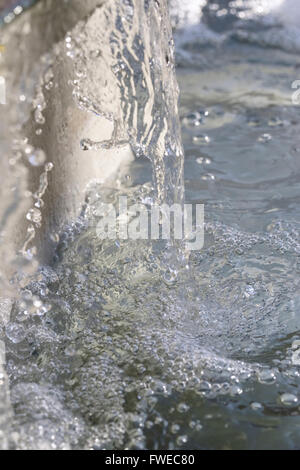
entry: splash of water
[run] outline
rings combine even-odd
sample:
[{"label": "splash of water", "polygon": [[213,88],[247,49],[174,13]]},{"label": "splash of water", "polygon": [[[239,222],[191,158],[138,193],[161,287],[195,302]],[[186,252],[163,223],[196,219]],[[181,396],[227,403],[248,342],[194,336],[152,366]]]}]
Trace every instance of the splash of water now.
[{"label": "splash of water", "polygon": [[96,10],[86,23],[79,24],[66,38],[67,55],[74,60],[76,78],[73,94],[78,105],[87,111],[103,115],[114,122],[114,130],[110,141],[101,142],[81,141],[85,149],[119,146],[129,141],[137,157],[149,157],[152,163],[158,203],[167,202],[182,202],[183,196],[183,154],[180,136],[180,127],[178,117],[178,88],[175,76],[173,42],[171,29],[165,2],[136,2],[127,1],[110,3]]}]

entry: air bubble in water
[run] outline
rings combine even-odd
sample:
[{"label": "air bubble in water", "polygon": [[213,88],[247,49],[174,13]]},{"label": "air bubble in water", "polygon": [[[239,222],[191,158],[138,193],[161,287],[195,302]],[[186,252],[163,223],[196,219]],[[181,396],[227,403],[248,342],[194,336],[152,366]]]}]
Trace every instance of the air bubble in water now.
[{"label": "air bubble in water", "polygon": [[257,402],[253,402],[252,404],[251,402],[251,406],[250,404],[252,410],[255,411],[259,411],[263,409],[263,408],[262,404]]},{"label": "air bubble in water", "polygon": [[198,392],[201,394],[206,394],[211,391],[212,386],[211,385],[210,383],[206,381],[202,381],[198,389]]},{"label": "air bubble in water", "polygon": [[200,134],[193,136],[193,141],[196,143],[201,144],[208,145],[211,141],[210,137],[206,135]]},{"label": "air bubble in water", "polygon": [[177,407],[178,412],[181,413],[185,413],[189,411],[189,406],[185,403],[180,403]]},{"label": "air bubble in water", "polygon": [[203,116],[198,112],[194,112],[196,113],[191,113],[187,115],[183,118],[183,125],[186,127],[197,127],[201,125],[203,121]]},{"label": "air bubble in water", "polygon": [[272,136],[270,134],[264,133],[266,134],[262,134],[258,139],[258,142],[263,143],[267,143],[271,141],[272,140]]},{"label": "air bubble in water", "polygon": [[45,118],[42,113],[39,109],[37,109],[34,114],[35,121],[36,123],[41,125],[45,124]]},{"label": "air bubble in water", "polygon": [[171,430],[172,434],[177,434],[180,430],[180,426],[178,424],[174,424],[171,426]]},{"label": "air bubble in water", "polygon": [[41,211],[36,208],[32,208],[34,209],[30,209],[26,216],[27,220],[28,220],[34,223],[39,226],[40,225],[42,220],[42,216]]},{"label": "air bubble in water", "polygon": [[289,393],[285,393],[281,395],[280,398],[281,403],[286,406],[294,406],[298,405],[299,400],[298,399],[295,395]]},{"label": "air bubble in water", "polygon": [[201,179],[205,181],[214,181],[215,179],[215,175],[214,175],[210,173],[207,174],[202,176]]},{"label": "air bubble in water", "polygon": [[53,167],[54,169],[54,164],[51,162],[50,162],[46,164],[45,167],[46,172],[48,172],[52,171]]},{"label": "air bubble in water", "polygon": [[46,159],[46,156],[44,151],[40,149],[35,149],[37,150],[34,150],[27,156],[28,160],[31,165],[36,167],[41,166],[45,163]]},{"label": "air bubble in water", "polygon": [[6,335],[9,340],[14,343],[17,344],[23,341],[26,335],[25,330],[22,326],[15,323],[10,323],[6,328]]},{"label": "air bubble in water", "polygon": [[188,442],[188,437],[185,435],[181,436],[179,436],[177,440],[177,442],[176,440],[178,446],[182,446]]},{"label": "air bubble in water", "polygon": [[230,395],[233,396],[238,396],[242,394],[243,393],[243,389],[240,387],[236,385],[232,385],[234,386],[231,386],[230,391]]},{"label": "air bubble in water", "polygon": [[164,282],[168,285],[172,285],[176,283],[177,279],[177,275],[178,275],[176,271],[169,268],[164,272],[163,277]]},{"label": "air bubble in water", "polygon": [[276,375],[274,372],[274,371],[268,369],[264,369],[262,370],[257,372],[257,377],[259,382],[262,384],[270,385],[275,383],[276,381]]},{"label": "air bubble in water", "polygon": [[200,157],[198,158],[197,158],[196,162],[201,165],[205,164],[206,165],[210,165],[212,161],[211,160],[210,158],[206,157]]},{"label": "air bubble in water", "polygon": [[34,152],[34,147],[30,145],[28,145],[26,146],[24,151],[26,156],[28,157],[30,155]]}]

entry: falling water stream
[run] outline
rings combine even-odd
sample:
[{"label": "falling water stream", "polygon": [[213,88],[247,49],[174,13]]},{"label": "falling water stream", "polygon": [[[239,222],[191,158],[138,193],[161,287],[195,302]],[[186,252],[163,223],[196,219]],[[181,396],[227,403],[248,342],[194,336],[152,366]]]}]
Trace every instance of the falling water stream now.
[{"label": "falling water stream", "polygon": [[[29,231],[20,262],[9,256],[5,262],[27,272],[14,278],[19,287],[17,299],[1,301],[0,320],[6,351],[6,376],[0,372],[1,415],[0,438],[2,447],[30,449],[300,449],[300,300],[299,289],[300,251],[299,106],[293,104],[291,83],[299,76],[300,31],[290,24],[281,24],[276,16],[263,16],[270,11],[256,10],[257,2],[200,2],[191,24],[184,9],[170,3],[177,54],[177,77],[181,92],[180,107],[177,111],[178,88],[175,76],[172,35],[165,1],[122,0],[104,3],[72,27],[31,73],[40,75],[37,87],[27,84],[26,93],[32,92],[33,99],[21,98],[21,125],[12,115],[6,125],[15,132],[14,141],[2,134],[1,151],[14,152],[12,182],[23,180],[33,166],[42,176],[40,189],[31,198],[27,195]],[[105,117],[113,124],[112,138],[104,141],[82,136],[76,143],[88,165],[93,151],[121,148],[129,143],[135,158],[115,177],[105,182],[93,181],[88,188],[79,218],[51,236],[56,250],[48,264],[36,262],[35,237],[43,222],[43,201],[52,167],[46,152],[26,140],[26,119],[32,122],[37,139],[47,131],[47,98],[61,78],[57,63],[68,63],[67,82],[75,107],[98,118]],[[181,246],[128,240],[100,240],[96,232],[102,202],[117,203],[118,197],[125,194],[132,203],[183,202],[185,185],[185,202],[205,204],[205,248],[186,254]],[[5,32],[7,42],[14,33],[14,21]],[[64,135],[66,127],[62,121],[59,132]],[[11,308],[9,320],[3,310]]]}]

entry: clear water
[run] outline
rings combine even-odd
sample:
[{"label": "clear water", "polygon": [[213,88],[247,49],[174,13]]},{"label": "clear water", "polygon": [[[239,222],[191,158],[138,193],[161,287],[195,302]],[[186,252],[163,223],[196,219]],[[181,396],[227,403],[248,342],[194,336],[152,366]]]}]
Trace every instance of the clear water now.
[{"label": "clear water", "polygon": [[[81,220],[61,235],[53,265],[41,267],[38,276],[23,294],[23,301],[15,304],[6,333],[7,360],[13,416],[10,436],[11,448],[159,449],[300,449],[300,298],[299,291],[300,249],[299,202],[300,194],[299,157],[299,106],[293,105],[291,83],[298,78],[299,64],[296,45],[276,47],[272,39],[281,33],[276,25],[271,26],[268,36],[262,39],[260,29],[263,22],[243,24],[243,35],[235,24],[234,14],[228,15],[221,24],[215,9],[210,25],[199,29],[197,38],[186,28],[183,36],[177,31],[177,75],[181,91],[180,112],[185,158],[185,201],[205,203],[206,232],[204,249],[185,257],[181,251],[142,242],[103,242],[97,238],[95,230],[99,201],[115,201],[119,194],[126,194],[132,201],[158,198],[157,181],[152,182],[153,160],[141,155],[131,165],[126,175],[105,188],[97,186],[90,190]],[[52,308],[36,314],[37,297]]]}]

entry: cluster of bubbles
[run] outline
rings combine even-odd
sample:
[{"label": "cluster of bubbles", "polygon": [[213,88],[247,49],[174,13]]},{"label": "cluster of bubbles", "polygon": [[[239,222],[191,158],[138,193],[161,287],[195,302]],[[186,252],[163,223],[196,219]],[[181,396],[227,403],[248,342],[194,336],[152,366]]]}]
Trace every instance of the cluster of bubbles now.
[{"label": "cluster of bubbles", "polygon": [[[16,413],[11,445],[20,448],[84,448],[103,449],[180,448],[225,446],[222,428],[227,430],[231,446],[243,448],[249,446],[251,432],[245,428],[242,437],[234,422],[246,416],[250,423],[259,422],[267,428],[278,415],[299,416],[299,351],[300,339],[286,328],[286,339],[281,345],[280,340],[284,334],[282,326],[295,312],[289,309],[288,299],[295,290],[291,275],[264,272],[261,276],[253,276],[247,268],[260,251],[279,264],[281,246],[285,246],[288,271],[293,272],[293,259],[299,248],[299,232],[289,239],[287,227],[275,225],[268,235],[250,235],[216,222],[206,224],[207,244],[202,252],[191,254],[188,264],[178,263],[171,268],[165,266],[165,248],[142,242],[99,240],[96,233],[98,204],[105,199],[113,202],[117,195],[108,190],[106,194],[95,188],[89,194],[84,221],[61,236],[56,267],[42,267],[37,280],[24,293],[22,302],[14,306],[10,325],[6,327],[8,367],[12,386],[11,395]],[[132,200],[152,200],[149,184],[128,193]],[[40,299],[52,309],[43,309]],[[268,344],[273,347],[279,345],[269,353]]]}]

